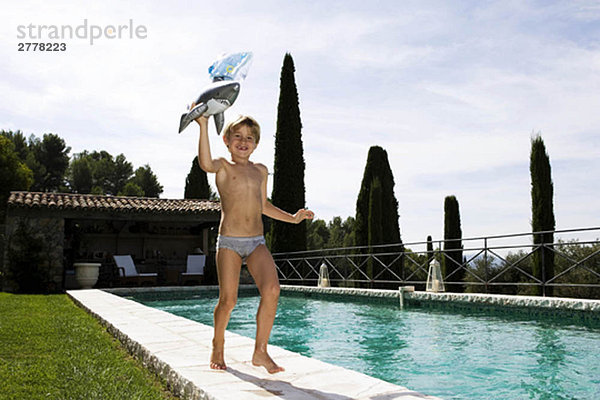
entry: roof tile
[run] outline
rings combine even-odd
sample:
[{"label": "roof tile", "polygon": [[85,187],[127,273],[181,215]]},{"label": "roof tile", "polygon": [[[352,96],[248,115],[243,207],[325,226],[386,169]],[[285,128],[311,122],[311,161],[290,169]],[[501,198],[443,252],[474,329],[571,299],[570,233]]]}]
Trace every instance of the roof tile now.
[{"label": "roof tile", "polygon": [[216,201],[193,199],[167,199],[111,196],[80,194],[59,193],[25,192],[11,192],[8,202],[8,208],[34,208],[54,210],[80,210],[121,211],[126,213],[137,212],[148,212],[164,214],[197,214],[220,211],[220,203]]}]

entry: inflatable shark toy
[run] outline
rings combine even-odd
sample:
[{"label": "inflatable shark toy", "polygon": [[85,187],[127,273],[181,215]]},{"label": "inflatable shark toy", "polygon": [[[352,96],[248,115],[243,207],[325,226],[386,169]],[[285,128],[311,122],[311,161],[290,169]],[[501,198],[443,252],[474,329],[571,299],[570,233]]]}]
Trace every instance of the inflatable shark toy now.
[{"label": "inflatable shark toy", "polygon": [[239,95],[240,87],[239,82],[231,81],[217,81],[205,89],[195,102],[196,105],[186,113],[181,116],[179,131],[180,134],[192,121],[201,116],[214,116],[217,133],[220,133],[224,124],[224,111],[230,107],[235,101]]},{"label": "inflatable shark toy", "polygon": [[252,59],[252,53],[244,53],[226,54],[216,61],[209,69],[209,74],[213,80],[212,84],[205,88],[196,100],[194,107],[180,117],[179,134],[193,121],[201,116],[214,116],[216,130],[219,135],[224,125],[224,111],[228,109],[234,103],[238,96],[240,91],[240,81],[244,79],[246,75]]}]

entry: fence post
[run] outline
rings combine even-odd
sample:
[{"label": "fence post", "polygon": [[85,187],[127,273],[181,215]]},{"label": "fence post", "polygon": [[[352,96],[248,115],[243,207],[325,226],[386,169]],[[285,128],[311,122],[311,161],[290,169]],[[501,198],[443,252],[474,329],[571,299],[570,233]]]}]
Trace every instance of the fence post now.
[{"label": "fence post", "polygon": [[545,297],[546,295],[546,287],[545,283],[546,283],[545,271],[546,267],[545,260],[545,235],[541,233],[541,248],[540,246],[541,252],[541,270],[542,278],[541,276],[542,282],[542,296]]},{"label": "fence post", "polygon": [[488,260],[488,244],[487,246],[488,237],[484,238],[484,261],[485,281],[485,293],[488,294],[489,292],[488,282],[489,282]]},{"label": "fence post", "polygon": [[[442,245],[443,240],[439,240],[438,243],[438,251],[437,251],[439,258],[441,268],[442,276],[445,283],[447,280],[445,263],[446,265],[445,254]],[[435,255],[435,250],[434,253]]]}]

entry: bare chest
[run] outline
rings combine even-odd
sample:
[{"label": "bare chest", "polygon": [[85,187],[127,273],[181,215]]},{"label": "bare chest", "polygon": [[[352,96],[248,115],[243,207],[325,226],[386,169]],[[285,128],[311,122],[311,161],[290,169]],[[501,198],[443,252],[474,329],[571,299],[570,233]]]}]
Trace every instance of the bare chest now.
[{"label": "bare chest", "polygon": [[218,173],[216,177],[216,183],[220,192],[224,192],[234,194],[260,194],[260,192],[262,177],[259,170],[254,167],[230,167]]}]

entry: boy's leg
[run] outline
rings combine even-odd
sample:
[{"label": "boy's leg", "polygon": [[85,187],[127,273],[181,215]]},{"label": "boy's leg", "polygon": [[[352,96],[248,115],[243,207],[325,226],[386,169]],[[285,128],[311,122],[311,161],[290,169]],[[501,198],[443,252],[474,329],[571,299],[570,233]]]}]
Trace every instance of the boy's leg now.
[{"label": "boy's leg", "polygon": [[267,346],[276,313],[280,288],[277,274],[274,262],[270,253],[265,245],[259,245],[247,259],[247,263],[249,271],[253,277],[260,293],[261,297],[260,303],[257,314],[257,325],[255,349],[252,361],[254,365],[265,367],[269,373],[276,373],[284,370],[271,359],[267,352]]},{"label": "boy's leg", "polygon": [[214,311],[214,328],[213,347],[209,366],[213,369],[226,369],[226,365],[224,361],[224,335],[231,313],[237,301],[238,287],[242,258],[235,252],[229,249],[220,248],[217,252],[217,270],[219,286],[219,299]]}]

